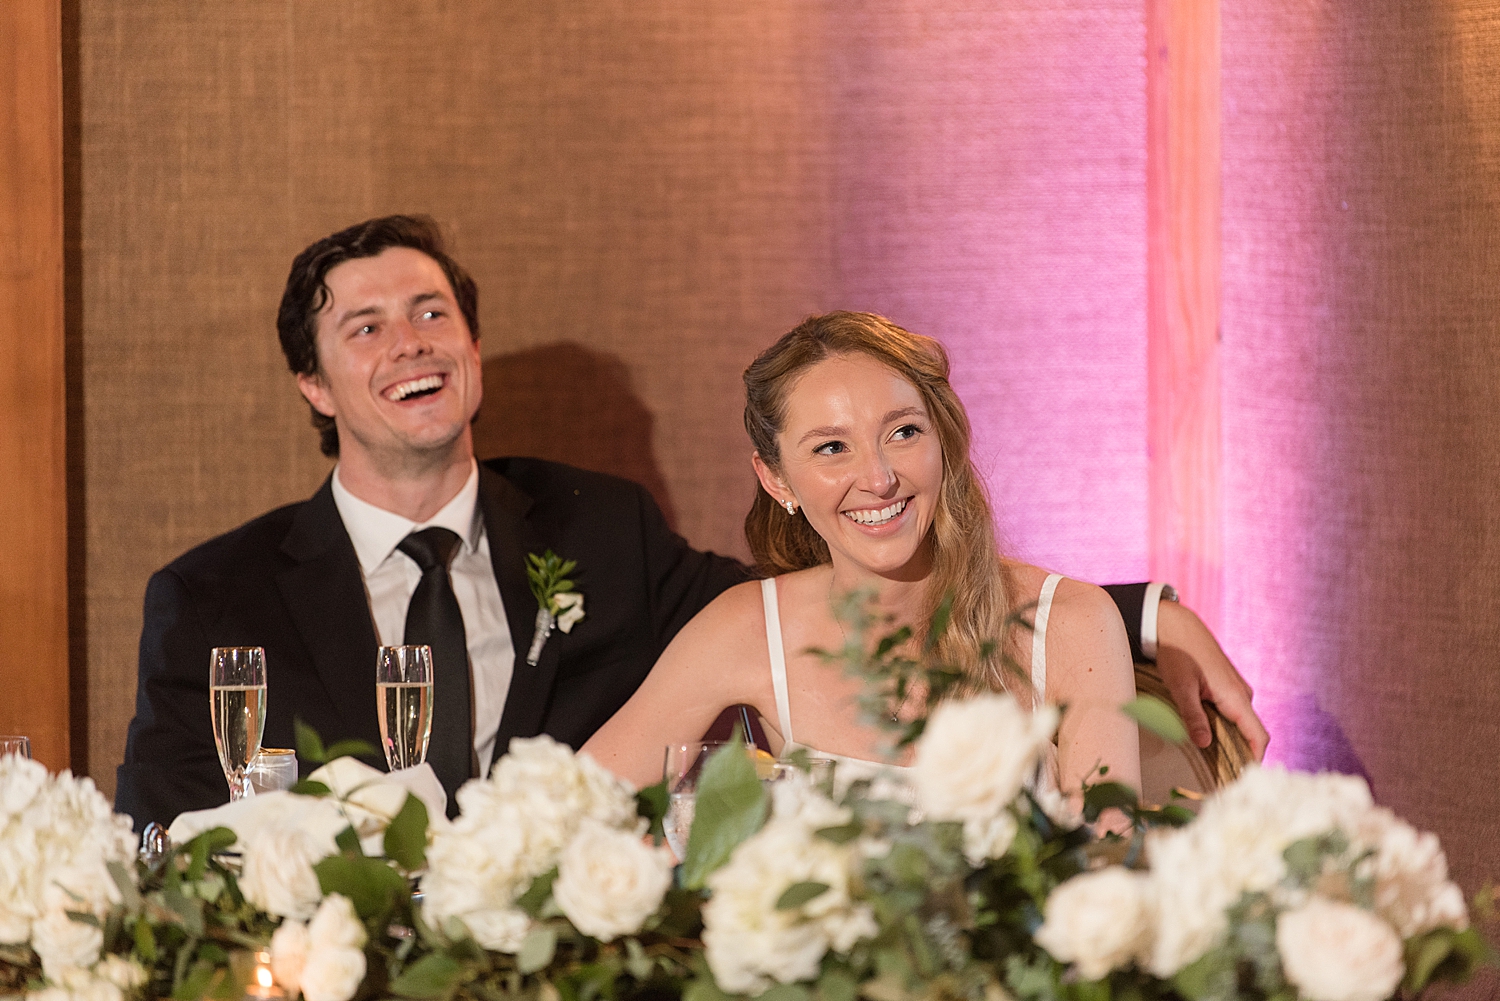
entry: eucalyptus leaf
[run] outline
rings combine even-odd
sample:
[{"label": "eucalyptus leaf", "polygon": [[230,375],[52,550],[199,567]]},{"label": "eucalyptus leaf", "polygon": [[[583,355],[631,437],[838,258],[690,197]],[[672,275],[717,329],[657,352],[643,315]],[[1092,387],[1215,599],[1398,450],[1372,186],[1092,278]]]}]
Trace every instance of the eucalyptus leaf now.
[{"label": "eucalyptus leaf", "polygon": [[319,765],[324,764],[329,760],[321,738],[317,731],[299,718],[294,718],[294,731],[297,756],[299,761]]},{"label": "eucalyptus leaf", "polygon": [[352,855],[363,855],[363,850],[358,833],[351,824],[342,830],[335,836],[335,843],[341,852]]},{"label": "eucalyptus leaf", "polygon": [[127,910],[132,912],[140,908],[142,900],[133,877],[124,864],[115,860],[109,860],[106,865],[110,875],[121,895],[122,903]]},{"label": "eucalyptus leaf", "polygon": [[638,940],[632,937],[625,940],[626,952],[625,968],[628,973],[637,980],[644,981],[649,978],[654,968],[654,964]]},{"label": "eucalyptus leaf", "polygon": [[376,748],[367,742],[359,739],[346,739],[337,742],[327,748],[325,752],[326,760],[331,761],[341,757],[374,757],[377,753]]},{"label": "eucalyptus leaf", "polygon": [[421,999],[434,998],[449,992],[456,983],[464,968],[458,961],[442,953],[431,953],[406,968],[389,986],[390,993],[403,997]]},{"label": "eucalyptus leaf", "polygon": [[294,794],[316,797],[326,797],[332,794],[330,787],[320,781],[309,779],[304,779],[294,784],[289,791]]},{"label": "eucalyptus leaf", "polygon": [[558,875],[558,869],[554,867],[548,872],[536,877],[526,891],[516,900],[515,905],[533,917],[539,916],[541,909],[551,895],[552,886]]},{"label": "eucalyptus leaf", "polygon": [[549,925],[541,924],[533,927],[524,940],[517,956],[517,970],[523,974],[534,973],[547,967],[554,957],[557,943],[557,930]]},{"label": "eucalyptus leaf", "polygon": [[157,959],[157,951],[155,939],[150,921],[142,917],[135,920],[133,930],[134,951],[139,959],[148,966],[154,965]]},{"label": "eucalyptus leaf", "polygon": [[400,810],[387,827],[383,838],[385,855],[410,873],[425,867],[426,862],[425,853],[429,818],[426,806],[420,798],[409,793]]},{"label": "eucalyptus leaf", "polygon": [[1091,785],[1086,788],[1084,795],[1084,819],[1090,823],[1095,822],[1103,811],[1110,808],[1134,808],[1138,801],[1135,791],[1122,783],[1110,781]]},{"label": "eucalyptus leaf", "polygon": [[792,884],[780,896],[775,905],[777,910],[790,910],[802,906],[826,892],[830,889],[829,884],[813,881],[805,881]]},{"label": "eucalyptus leaf", "polygon": [[636,794],[637,815],[648,820],[648,829],[647,834],[659,844],[664,835],[664,820],[669,804],[669,794],[664,780],[653,785],[640,789]]},{"label": "eucalyptus leaf", "polygon": [[1186,744],[1188,737],[1186,727],[1174,709],[1161,699],[1148,695],[1141,695],[1121,706],[1121,711],[1141,726],[1167,742],[1176,745]]},{"label": "eucalyptus leaf", "polygon": [[715,752],[703,768],[697,787],[694,819],[682,868],[682,882],[686,889],[701,889],[707,876],[726,862],[735,847],[761,828],[767,813],[767,797],[750,759],[741,746],[731,743]]},{"label": "eucalyptus leaf", "polygon": [[834,967],[824,971],[817,981],[816,988],[817,1001],[855,1001],[858,995],[859,984],[852,974],[845,970]]},{"label": "eucalyptus leaf", "polygon": [[359,916],[366,920],[382,915],[408,890],[406,878],[381,859],[350,855],[334,855],[324,859],[314,866],[323,894],[339,893],[349,898]]},{"label": "eucalyptus leaf", "polygon": [[759,1001],[811,1001],[811,993],[804,985],[796,983],[789,984],[779,984],[759,995]]}]

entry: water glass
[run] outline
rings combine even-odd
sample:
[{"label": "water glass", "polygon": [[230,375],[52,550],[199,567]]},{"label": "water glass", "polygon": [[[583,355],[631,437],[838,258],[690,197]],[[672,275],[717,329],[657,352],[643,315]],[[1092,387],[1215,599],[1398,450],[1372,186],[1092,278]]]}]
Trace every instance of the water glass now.
[{"label": "water glass", "polygon": [[246,778],[255,793],[263,793],[278,790],[289,790],[298,782],[298,765],[294,750],[283,748],[262,748],[246,772]]},{"label": "water glass", "polygon": [[23,758],[31,758],[31,752],[29,738],[25,736],[0,736],[0,758],[9,755],[16,755]]},{"label": "water glass", "polygon": [[430,738],[432,721],[433,671],[431,649],[428,645],[383,646],[378,650],[376,670],[377,709],[382,745],[389,768],[393,771],[419,766],[424,762]]},{"label": "water glass", "polygon": [[259,647],[216,647],[211,652],[210,679],[210,710],[217,750],[229,787],[231,801],[240,800],[254,793],[246,778],[246,771],[259,752],[263,735],[266,707],[266,675],[264,650]]},{"label": "water glass", "polygon": [[742,742],[699,741],[685,744],[666,745],[663,776],[670,797],[663,828],[669,845],[679,861],[685,857],[687,842],[696,807],[696,787],[703,768],[715,752],[726,746],[739,746],[756,761],[757,771],[767,775],[774,762],[770,755]]}]

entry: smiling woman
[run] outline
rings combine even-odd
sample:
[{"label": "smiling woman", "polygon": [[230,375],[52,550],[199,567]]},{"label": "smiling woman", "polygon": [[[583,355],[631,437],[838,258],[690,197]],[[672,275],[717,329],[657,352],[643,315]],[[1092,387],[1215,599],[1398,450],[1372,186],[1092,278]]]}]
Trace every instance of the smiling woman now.
[{"label": "smiling woman", "polygon": [[[969,460],[969,418],[948,382],[948,358],[939,344],[870,314],[841,312],[810,318],[761,355],[745,372],[747,423],[760,489],[746,521],[746,535],[765,580],[726,591],[681,631],[631,701],[584,748],[616,772],[643,785],[659,778],[662,744],[695,739],[724,705],[747,703],[759,709],[775,742],[813,747],[834,758],[874,761],[882,757],[881,736],[859,722],[855,701],[862,684],[810,651],[844,647],[845,634],[833,611],[836,600],[856,590],[871,593],[876,613],[923,636],[940,602],[951,595],[954,611],[937,656],[965,671],[973,689],[1019,688],[1022,702],[1068,704],[1059,739],[1059,779],[1070,792],[1100,764],[1109,765],[1111,777],[1138,786],[1138,745],[1134,725],[1116,710],[1134,695],[1133,669],[1121,619],[1103,591],[1000,556],[984,489]],[[1040,690],[1007,677],[990,642],[999,641]],[[1010,615],[1035,602],[1035,631],[1022,636],[1006,628]]]}]

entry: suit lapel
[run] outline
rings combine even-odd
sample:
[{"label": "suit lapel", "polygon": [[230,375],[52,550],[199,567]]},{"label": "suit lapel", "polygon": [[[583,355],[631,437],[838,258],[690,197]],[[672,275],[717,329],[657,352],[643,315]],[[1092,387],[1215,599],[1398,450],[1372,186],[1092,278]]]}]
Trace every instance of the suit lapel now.
[{"label": "suit lapel", "polygon": [[496,581],[504,604],[515,653],[512,677],[495,744],[495,757],[505,753],[513,736],[534,736],[542,731],[558,667],[558,647],[555,634],[544,646],[537,665],[529,665],[526,661],[534,635],[537,606],[526,575],[526,556],[531,553],[541,554],[548,546],[529,517],[533,500],[507,479],[481,464],[479,493]]},{"label": "suit lapel", "polygon": [[276,582],[294,624],[313,661],[317,673],[346,725],[342,736],[359,736],[369,740],[374,726],[373,673],[377,642],[356,554],[333,500],[330,477],[314,497],[299,510],[281,548],[297,565],[279,574]]}]

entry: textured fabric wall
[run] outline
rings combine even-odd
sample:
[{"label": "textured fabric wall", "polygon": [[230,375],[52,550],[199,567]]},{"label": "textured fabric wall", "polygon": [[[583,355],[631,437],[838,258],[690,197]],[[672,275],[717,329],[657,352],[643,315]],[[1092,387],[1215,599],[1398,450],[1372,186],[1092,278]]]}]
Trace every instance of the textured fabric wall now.
[{"label": "textured fabric wall", "polygon": [[1223,23],[1223,379],[1226,518],[1226,647],[1258,684],[1258,703],[1276,735],[1271,756],[1299,765],[1366,773],[1380,801],[1441,836],[1462,883],[1471,891],[1500,870],[1493,823],[1500,806],[1493,761],[1500,701],[1500,420],[1500,341],[1497,337],[1495,275],[1500,264],[1500,10],[1480,2],[1338,4],[1295,2],[1225,5]]},{"label": "textured fabric wall", "polygon": [[1081,576],[1132,576],[1145,570],[1143,21],[1137,1],[1072,0],[704,3],[662,0],[576,4],[258,2],[227,7],[152,0],[83,4],[81,32],[88,623],[92,775],[109,790],[131,710],[141,597],[147,574],[192,544],[314,489],[327,470],[274,340],[273,316],[290,258],[311,239],[378,212],[427,211],[444,221],[480,286],[487,394],[477,436],[482,453],[537,453],[627,474],[647,483],[694,544],[742,553],[739,526],[752,492],[738,375],[754,354],[807,313],[837,307],[877,309],[950,345],[1004,528],[1017,549]]}]

